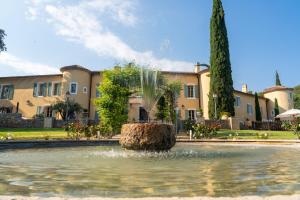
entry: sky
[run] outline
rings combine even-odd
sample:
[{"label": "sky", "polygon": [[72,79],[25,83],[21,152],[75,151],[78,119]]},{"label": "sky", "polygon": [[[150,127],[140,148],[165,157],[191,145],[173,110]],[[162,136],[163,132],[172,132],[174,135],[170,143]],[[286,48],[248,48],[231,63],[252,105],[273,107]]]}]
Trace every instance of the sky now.
[{"label": "sky", "polygon": [[[70,0],[66,1],[56,0],[7,0],[1,2],[0,23],[0,28],[5,30],[7,36],[5,40],[7,51],[0,54],[0,76],[6,76],[60,73],[59,68],[63,66],[77,64],[93,70],[109,69],[116,65],[134,61],[138,64],[158,68],[163,70],[186,71],[192,71],[196,62],[209,63],[210,48],[209,43],[209,26],[212,7],[212,0],[93,0]],[[290,87],[300,84],[300,37],[299,14],[300,0],[223,0],[223,4],[228,33],[234,84],[235,89],[240,90],[243,83],[248,84],[249,90],[258,92],[275,84],[275,71],[278,70],[283,85]]]}]

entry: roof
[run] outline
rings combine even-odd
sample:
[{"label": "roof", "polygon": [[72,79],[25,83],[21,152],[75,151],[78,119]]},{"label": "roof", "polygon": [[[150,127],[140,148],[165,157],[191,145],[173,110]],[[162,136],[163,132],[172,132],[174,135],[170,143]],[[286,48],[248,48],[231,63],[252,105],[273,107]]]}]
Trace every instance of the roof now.
[{"label": "roof", "polygon": [[[249,96],[254,97],[256,96],[254,94],[242,92],[243,91],[234,90],[235,93],[237,93]],[[257,97],[261,99],[267,100],[267,98],[260,96]]]},{"label": "roof", "polygon": [[30,78],[45,77],[58,76],[62,76],[62,74],[49,74],[45,75],[34,75],[20,76],[14,76],[0,77],[0,81],[2,79],[7,79],[22,78]]},{"label": "roof", "polygon": [[79,65],[71,65],[69,66],[65,66],[60,68],[60,71],[63,72],[67,70],[79,70],[91,73],[91,71],[90,70]]},{"label": "roof", "polygon": [[263,91],[263,94],[272,92],[277,91],[281,91],[288,90],[293,91],[294,89],[293,88],[289,88],[284,86],[274,86],[269,88],[268,88]]}]

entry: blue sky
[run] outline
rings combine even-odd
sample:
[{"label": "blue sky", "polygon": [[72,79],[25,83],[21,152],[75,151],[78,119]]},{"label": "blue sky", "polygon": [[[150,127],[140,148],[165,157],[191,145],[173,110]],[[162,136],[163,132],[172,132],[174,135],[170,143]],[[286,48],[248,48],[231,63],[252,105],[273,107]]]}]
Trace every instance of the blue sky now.
[{"label": "blue sky", "polygon": [[[211,14],[212,0],[100,0],[81,1],[75,0],[66,1],[52,0],[11,0],[1,2],[0,26],[7,34],[6,43],[9,51],[0,54],[0,76],[57,73],[59,68],[66,65],[78,64],[93,70],[99,70],[107,68],[133,60],[140,64],[154,66],[166,70],[189,71],[193,70],[193,64],[199,61],[203,63],[209,63],[209,22]],[[250,90],[259,91],[274,84],[275,70],[278,70],[283,84],[292,87],[300,83],[300,61],[299,57],[300,47],[300,28],[299,23],[300,15],[298,11],[300,7],[300,1],[294,0],[223,0],[229,37],[234,84],[236,89],[241,89],[242,83],[247,83]]]}]

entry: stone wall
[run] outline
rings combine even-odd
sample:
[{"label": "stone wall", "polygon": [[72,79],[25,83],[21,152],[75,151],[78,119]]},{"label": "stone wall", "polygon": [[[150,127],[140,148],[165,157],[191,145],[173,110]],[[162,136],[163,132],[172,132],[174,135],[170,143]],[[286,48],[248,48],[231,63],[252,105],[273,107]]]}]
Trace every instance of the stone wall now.
[{"label": "stone wall", "polygon": [[43,128],[44,126],[44,120],[42,119],[23,119],[21,114],[19,113],[11,113],[7,114],[0,114],[0,128]]}]

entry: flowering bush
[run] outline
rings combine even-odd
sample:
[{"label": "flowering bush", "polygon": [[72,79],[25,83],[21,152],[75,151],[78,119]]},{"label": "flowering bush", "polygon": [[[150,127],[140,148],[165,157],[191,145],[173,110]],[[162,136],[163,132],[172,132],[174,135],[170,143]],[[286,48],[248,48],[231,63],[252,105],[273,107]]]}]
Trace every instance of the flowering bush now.
[{"label": "flowering bush", "polygon": [[83,125],[79,122],[74,122],[66,125],[65,130],[67,131],[68,135],[68,137],[79,140],[80,138],[85,137],[89,139],[90,138],[94,136],[97,136],[97,131],[100,131],[100,127],[97,125],[93,125],[89,126],[87,125]]},{"label": "flowering bush", "polygon": [[216,136],[217,134],[218,129],[219,131],[219,126],[209,126],[202,124],[196,124],[193,126],[194,132],[194,136],[196,139],[205,138],[212,138]]},{"label": "flowering bush", "polygon": [[288,130],[293,131],[296,136],[300,139],[300,118],[297,118],[297,119],[290,121],[284,121],[282,124],[282,128],[285,128],[283,129]]}]

